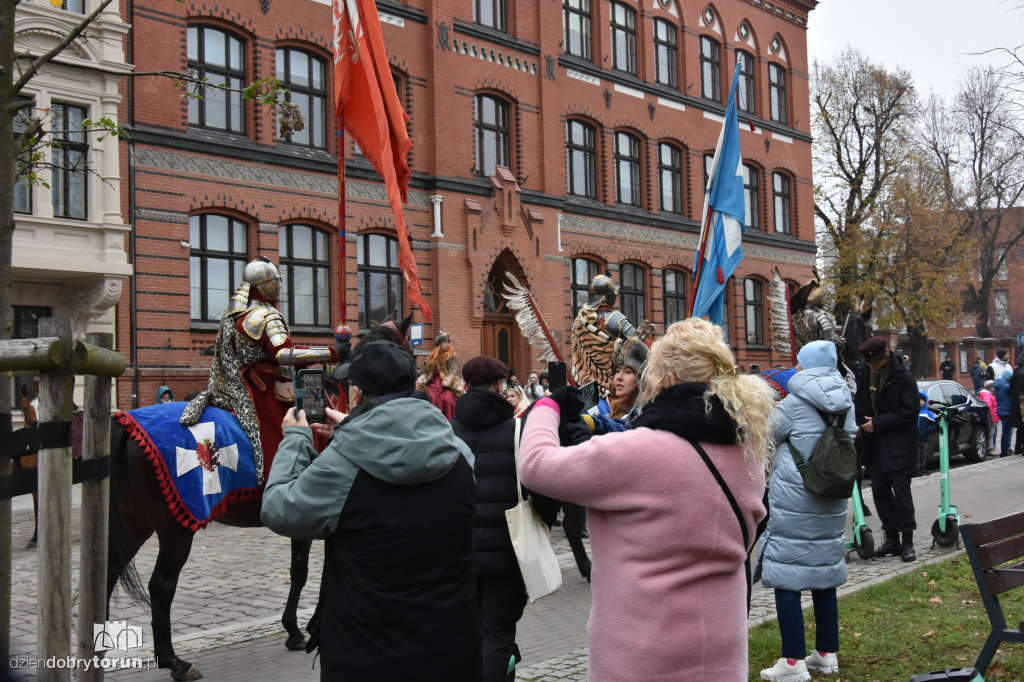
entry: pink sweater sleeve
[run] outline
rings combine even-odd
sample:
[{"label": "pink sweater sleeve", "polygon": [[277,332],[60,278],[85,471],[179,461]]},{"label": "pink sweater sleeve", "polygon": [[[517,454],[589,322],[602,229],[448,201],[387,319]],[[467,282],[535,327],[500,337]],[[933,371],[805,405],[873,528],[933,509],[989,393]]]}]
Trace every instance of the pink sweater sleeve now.
[{"label": "pink sweater sleeve", "polygon": [[636,430],[602,435],[575,446],[560,447],[558,433],[559,416],[555,409],[535,406],[525,426],[520,452],[521,479],[524,485],[545,495],[561,500],[602,509],[622,509],[635,507],[638,503],[636,491],[623,484],[624,480],[646,477],[654,468],[639,466],[635,451],[641,436]]}]

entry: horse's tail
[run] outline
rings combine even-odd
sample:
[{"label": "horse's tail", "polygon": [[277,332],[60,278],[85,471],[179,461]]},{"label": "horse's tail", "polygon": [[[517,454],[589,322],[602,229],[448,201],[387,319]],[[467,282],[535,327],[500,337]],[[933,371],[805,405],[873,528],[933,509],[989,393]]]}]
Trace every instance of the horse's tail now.
[{"label": "horse's tail", "polygon": [[107,595],[109,616],[109,600],[116,582],[120,582],[122,588],[137,603],[150,606],[150,599],[136,568],[134,558],[137,549],[130,543],[117,501],[121,495],[130,494],[130,486],[127,479],[128,465],[126,451],[132,441],[125,429],[115,417],[112,421],[111,432],[111,453],[108,540],[108,566]]}]

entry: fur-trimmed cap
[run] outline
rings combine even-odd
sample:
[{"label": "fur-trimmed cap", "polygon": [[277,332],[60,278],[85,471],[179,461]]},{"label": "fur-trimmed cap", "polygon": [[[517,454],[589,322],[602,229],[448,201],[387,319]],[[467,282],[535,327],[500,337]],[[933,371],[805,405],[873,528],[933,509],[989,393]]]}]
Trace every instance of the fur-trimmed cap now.
[{"label": "fur-trimmed cap", "polygon": [[612,357],[613,365],[616,369],[623,366],[630,367],[638,376],[648,356],[648,348],[644,342],[634,336],[624,341],[621,339],[616,339]]}]

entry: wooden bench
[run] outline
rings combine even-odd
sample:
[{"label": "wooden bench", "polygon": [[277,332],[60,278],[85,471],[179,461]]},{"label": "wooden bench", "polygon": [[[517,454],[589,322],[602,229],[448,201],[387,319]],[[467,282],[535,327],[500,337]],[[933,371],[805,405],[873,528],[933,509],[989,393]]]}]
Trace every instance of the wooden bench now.
[{"label": "wooden bench", "polygon": [[1013,629],[1008,626],[997,596],[1024,584],[1024,511],[986,522],[962,525],[960,529],[981,596],[990,620],[992,631],[980,653],[974,667],[978,677],[984,675],[998,647],[1001,642],[1024,642],[1024,620]]}]

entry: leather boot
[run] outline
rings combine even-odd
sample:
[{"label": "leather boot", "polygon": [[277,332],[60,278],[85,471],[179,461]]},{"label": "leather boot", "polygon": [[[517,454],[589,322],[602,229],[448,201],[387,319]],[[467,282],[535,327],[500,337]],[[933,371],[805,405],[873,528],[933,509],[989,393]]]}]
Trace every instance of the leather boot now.
[{"label": "leather boot", "polygon": [[899,534],[895,532],[891,534],[885,531],[885,540],[882,545],[876,548],[874,555],[876,557],[896,556],[900,554],[901,550],[898,538]]},{"label": "leather boot", "polygon": [[913,545],[913,532],[902,532],[902,544],[900,554],[902,561],[907,562],[916,561],[916,554]]}]

